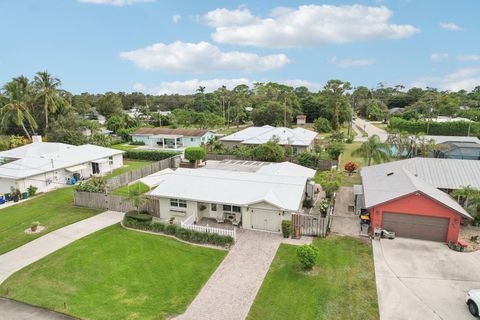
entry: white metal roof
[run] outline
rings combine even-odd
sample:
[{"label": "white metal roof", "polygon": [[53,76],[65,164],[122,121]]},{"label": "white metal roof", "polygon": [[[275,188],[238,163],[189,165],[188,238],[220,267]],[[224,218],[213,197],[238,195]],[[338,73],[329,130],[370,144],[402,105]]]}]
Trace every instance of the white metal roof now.
[{"label": "white metal roof", "polygon": [[165,176],[173,172],[173,170],[169,168],[166,168],[166,169],[156,172],[143,178],[139,179],[139,181],[151,188],[158,185],[164,180]]},{"label": "white metal roof", "polygon": [[303,197],[306,181],[306,177],[265,174],[257,172],[240,172],[210,169],[189,169],[179,168],[173,172],[164,176],[158,187],[148,194],[159,197],[176,198],[213,203],[238,205],[245,206],[264,201],[282,209],[292,211],[298,210],[301,205],[301,201]]},{"label": "white metal roof", "polygon": [[315,170],[299,165],[289,162],[283,162],[281,163],[273,163],[266,165],[262,166],[256,171],[257,173],[273,175],[292,176],[302,177],[307,178],[313,178],[317,172]]},{"label": "white metal roof", "polygon": [[470,160],[442,159],[428,158],[414,158],[366,167],[361,170],[362,181],[363,185],[365,202],[365,207],[370,208],[376,205],[390,201],[416,192],[420,192],[438,201],[456,211],[466,217],[471,217],[457,202],[446,193],[438,189],[457,189],[463,186],[471,185],[472,187],[479,188],[480,182],[480,161]]},{"label": "white metal roof", "polygon": [[13,149],[0,152],[0,158],[19,159],[24,158],[28,156],[39,156],[50,153],[62,151],[76,146],[71,145],[62,143],[52,142],[36,142],[21,146]]},{"label": "white metal roof", "polygon": [[[31,144],[29,148],[25,148],[19,152],[15,153],[13,148],[10,154],[23,155],[20,159],[10,162],[0,166],[0,177],[11,179],[16,179],[28,177],[63,168],[67,168],[119,154],[124,153],[124,151],[87,144],[86,145],[76,146],[65,144],[57,144],[52,146],[50,142],[38,142]],[[57,150],[52,152],[44,152],[44,150]]]},{"label": "white metal roof", "polygon": [[250,127],[220,139],[222,141],[232,141],[239,142],[243,144],[262,144],[274,139],[277,140],[280,145],[289,145],[306,146],[310,145],[317,135],[316,132],[302,128],[294,128],[294,129],[283,127],[272,127],[267,125],[260,127]]}]

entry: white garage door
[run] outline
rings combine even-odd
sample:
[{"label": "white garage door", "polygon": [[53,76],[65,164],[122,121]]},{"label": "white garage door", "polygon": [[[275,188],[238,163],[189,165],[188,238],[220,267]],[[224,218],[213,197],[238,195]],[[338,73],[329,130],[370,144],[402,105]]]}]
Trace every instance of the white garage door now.
[{"label": "white garage door", "polygon": [[252,227],[253,229],[269,231],[280,232],[281,226],[281,214],[276,211],[265,210],[259,209],[254,209],[251,215]]}]

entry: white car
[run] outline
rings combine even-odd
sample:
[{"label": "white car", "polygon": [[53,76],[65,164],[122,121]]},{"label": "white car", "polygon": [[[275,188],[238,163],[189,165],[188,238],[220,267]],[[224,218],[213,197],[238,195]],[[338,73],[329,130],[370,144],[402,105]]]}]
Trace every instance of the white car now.
[{"label": "white car", "polygon": [[468,306],[470,312],[473,316],[477,317],[479,316],[480,300],[480,289],[473,289],[469,291],[468,292],[466,298],[466,302]]}]

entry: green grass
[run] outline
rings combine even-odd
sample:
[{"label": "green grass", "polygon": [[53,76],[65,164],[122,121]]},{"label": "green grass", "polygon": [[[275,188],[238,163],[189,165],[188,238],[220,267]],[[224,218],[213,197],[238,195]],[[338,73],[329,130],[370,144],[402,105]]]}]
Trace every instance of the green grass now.
[{"label": "green grass", "polygon": [[123,186],[119,188],[112,191],[111,194],[113,195],[128,196],[129,194],[129,190],[131,190],[135,189],[139,190],[141,194],[148,192],[150,190],[148,186],[143,183],[139,181],[129,185]]},{"label": "green grass", "polygon": [[[25,202],[0,210],[0,255],[59,228],[87,218],[99,213],[102,210],[81,208],[73,206],[73,188],[62,188],[44,194]],[[31,226],[32,221],[38,221],[41,225],[47,227],[44,232],[34,235],[28,235],[24,233],[24,230]]]},{"label": "green grass", "polygon": [[[59,311],[84,319],[162,319],[184,312],[203,285],[226,255],[226,251],[197,247],[179,242],[170,238],[125,230],[120,225],[114,225],[84,238],[40,260],[16,273],[0,286],[0,294],[6,296],[6,289],[9,289],[8,297],[35,305]],[[67,308],[63,309],[66,301]]]},{"label": "green grass", "polygon": [[[349,161],[353,161],[359,164],[360,168],[366,165],[364,157],[354,156],[352,154],[353,151],[361,146],[362,142],[354,142],[350,144],[345,144],[345,149],[341,156],[341,161],[339,166],[339,170],[344,171],[344,167],[345,163]],[[358,171],[350,175],[346,173],[345,174],[343,182],[343,186],[351,186],[355,184],[361,184],[361,179]]]},{"label": "green grass", "polygon": [[138,148],[136,147],[140,147],[138,145],[120,144],[115,144],[117,145],[112,145],[111,148],[120,150],[124,151],[128,151]]},{"label": "green grass", "polygon": [[120,168],[115,170],[110,174],[105,176],[106,179],[108,179],[119,175],[136,169],[141,168],[147,165],[152,163],[152,161],[134,160],[125,160],[125,158],[123,162],[124,166]]},{"label": "green grass", "polygon": [[333,320],[340,319],[359,319],[366,320],[379,318],[372,251],[370,246],[359,240],[347,237],[333,237],[324,239],[316,239],[313,244],[320,249],[320,255],[316,266],[311,272],[307,273],[302,270],[296,256],[296,246],[284,244],[280,246],[259,292],[249,313],[248,319],[253,320],[271,320],[294,319],[298,320],[323,319]]}]

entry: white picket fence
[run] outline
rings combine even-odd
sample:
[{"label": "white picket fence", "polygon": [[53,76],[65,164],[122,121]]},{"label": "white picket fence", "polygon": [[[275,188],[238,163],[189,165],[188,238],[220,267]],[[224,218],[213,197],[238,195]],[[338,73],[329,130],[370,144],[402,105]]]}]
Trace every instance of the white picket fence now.
[{"label": "white picket fence", "polygon": [[225,236],[229,236],[236,240],[236,233],[235,229],[230,230],[226,229],[217,228],[208,226],[208,224],[204,226],[193,224],[195,220],[195,216],[193,215],[181,222],[181,227],[187,229],[199,232],[210,233],[215,233],[219,235]]}]

